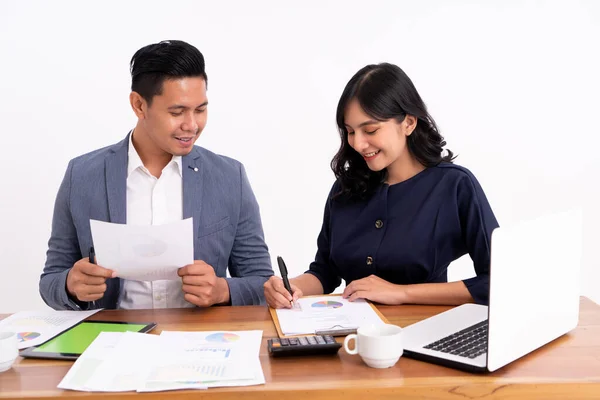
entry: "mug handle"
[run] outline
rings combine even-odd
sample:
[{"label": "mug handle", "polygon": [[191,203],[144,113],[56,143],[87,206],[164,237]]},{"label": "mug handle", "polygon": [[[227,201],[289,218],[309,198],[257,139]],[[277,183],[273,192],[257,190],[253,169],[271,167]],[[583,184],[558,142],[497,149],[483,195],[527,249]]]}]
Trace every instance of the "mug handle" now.
[{"label": "mug handle", "polygon": [[[357,338],[357,334],[349,334],[344,340],[344,347],[345,351],[349,354],[354,355],[358,354]],[[351,350],[348,346],[349,342],[354,339],[355,345],[354,344],[354,349]]]}]

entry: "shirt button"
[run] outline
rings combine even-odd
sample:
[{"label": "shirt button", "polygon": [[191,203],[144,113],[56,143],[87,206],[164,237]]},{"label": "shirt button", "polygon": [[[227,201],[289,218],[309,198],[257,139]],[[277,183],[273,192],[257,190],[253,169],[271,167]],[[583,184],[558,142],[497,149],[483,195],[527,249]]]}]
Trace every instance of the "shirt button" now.
[{"label": "shirt button", "polygon": [[370,256],[368,256],[366,260],[366,264],[368,265],[372,265],[373,263],[373,258]]},{"label": "shirt button", "polygon": [[383,227],[383,221],[379,219],[377,221],[376,219],[375,226],[378,230],[379,229]]}]

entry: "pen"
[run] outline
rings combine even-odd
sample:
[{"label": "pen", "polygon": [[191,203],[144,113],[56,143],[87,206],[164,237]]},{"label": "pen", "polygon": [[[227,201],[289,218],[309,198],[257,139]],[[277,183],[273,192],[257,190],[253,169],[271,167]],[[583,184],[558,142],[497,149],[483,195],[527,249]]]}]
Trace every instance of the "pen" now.
[{"label": "pen", "polygon": [[[287,268],[284,261],[283,261],[282,257],[278,256],[277,255],[277,260],[279,267],[284,286],[289,293],[293,296],[293,293],[288,279],[287,272]],[[291,302],[292,306],[293,304],[293,299]]]},{"label": "pen", "polygon": [[93,245],[91,248],[90,246],[89,257],[89,262],[92,264],[96,264],[95,257],[95,251]]},{"label": "pen", "polygon": [[[89,262],[92,264],[96,264],[95,255],[95,251],[93,246],[90,247],[89,256]],[[92,303],[93,308],[96,308],[96,302],[94,301],[90,302]]]}]

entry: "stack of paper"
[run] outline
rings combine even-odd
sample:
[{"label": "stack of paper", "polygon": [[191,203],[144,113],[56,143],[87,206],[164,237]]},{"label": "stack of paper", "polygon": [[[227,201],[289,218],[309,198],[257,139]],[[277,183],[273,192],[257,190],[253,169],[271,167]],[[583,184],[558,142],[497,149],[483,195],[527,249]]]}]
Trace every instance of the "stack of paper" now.
[{"label": "stack of paper", "polygon": [[258,355],[263,331],[246,331],[224,332],[220,331],[200,332],[173,332],[163,331],[160,335],[156,335],[128,332],[120,333],[102,332],[78,359],[58,386],[58,388],[85,391],[117,392],[126,391],[148,392],[183,389],[204,389],[209,387],[258,385],[266,383]]},{"label": "stack of paper", "polygon": [[282,333],[288,335],[316,334],[323,331],[341,331],[354,330],[364,325],[376,325],[385,324],[368,302],[361,299],[351,302],[339,296],[311,296],[297,299],[297,307],[290,309],[277,309],[276,311]]}]

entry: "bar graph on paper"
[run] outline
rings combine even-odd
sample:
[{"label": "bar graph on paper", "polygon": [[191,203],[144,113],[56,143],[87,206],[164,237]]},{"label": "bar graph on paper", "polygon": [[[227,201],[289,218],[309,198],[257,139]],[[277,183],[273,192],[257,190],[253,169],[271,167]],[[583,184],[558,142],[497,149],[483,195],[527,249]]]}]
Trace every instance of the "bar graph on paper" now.
[{"label": "bar graph on paper", "polygon": [[220,364],[197,364],[177,365],[169,364],[171,365],[156,366],[150,373],[147,378],[147,381],[162,382],[171,382],[175,381],[182,382],[204,382],[228,379],[226,365]]},{"label": "bar graph on paper", "polygon": [[231,348],[207,347],[193,347],[191,348],[185,349],[186,354],[194,354],[205,359],[207,358],[216,359],[228,359],[231,353]]},{"label": "bar graph on paper", "polygon": [[253,374],[244,369],[228,363],[205,363],[192,362],[183,364],[179,363],[173,364],[166,364],[154,367],[150,372],[146,381],[157,382],[170,382],[201,383],[218,381],[233,380],[249,379],[253,378]]}]

